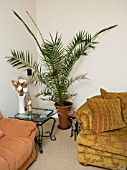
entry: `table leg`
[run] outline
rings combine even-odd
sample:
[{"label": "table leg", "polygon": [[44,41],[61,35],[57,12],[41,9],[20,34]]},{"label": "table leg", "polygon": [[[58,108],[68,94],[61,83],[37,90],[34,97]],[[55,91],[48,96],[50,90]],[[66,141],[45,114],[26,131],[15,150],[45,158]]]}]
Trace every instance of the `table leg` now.
[{"label": "table leg", "polygon": [[[49,138],[53,141],[56,140],[55,134],[54,136],[53,133],[56,121],[55,118],[51,117],[42,123],[37,123],[36,126],[38,130],[38,134],[35,138],[35,142],[38,144],[40,153],[43,153],[42,144],[42,138],[45,137],[51,137]],[[43,124],[49,120],[51,120],[49,119],[53,120],[52,129],[51,127],[51,132],[48,131],[44,133],[48,133],[50,135],[43,135]],[[41,127],[41,131],[40,129]]]},{"label": "table leg", "polygon": [[56,140],[55,134],[54,136],[53,133],[56,121],[55,118],[51,117],[50,118],[49,120],[53,119],[51,120],[53,120],[52,129],[51,127],[51,132],[48,131],[44,133],[48,133],[50,135],[46,135],[44,136],[43,134],[43,137],[51,137],[49,138],[53,141]]},{"label": "table leg", "polygon": [[[43,153],[42,144],[43,130],[43,126],[40,124],[36,124],[36,126],[38,130],[38,134],[35,138],[35,142],[38,144],[40,153]],[[40,130],[39,126],[40,128],[41,126],[41,132]]]}]

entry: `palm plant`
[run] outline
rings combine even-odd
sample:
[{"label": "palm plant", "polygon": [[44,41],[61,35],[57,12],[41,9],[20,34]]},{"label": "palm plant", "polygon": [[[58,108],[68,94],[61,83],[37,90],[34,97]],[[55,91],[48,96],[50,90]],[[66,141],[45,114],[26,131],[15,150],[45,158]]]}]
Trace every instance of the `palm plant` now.
[{"label": "palm plant", "polygon": [[[97,43],[96,39],[100,34],[117,26],[118,25],[112,25],[114,26],[107,27],[97,32],[93,36],[87,32],[85,31],[79,31],[73,38],[65,48],[62,41],[62,36],[58,34],[58,31],[56,34],[54,39],[50,33],[50,42],[49,40],[45,40],[40,32],[40,31],[34,21],[32,20],[40,34],[42,39],[42,43],[40,44],[38,40],[34,34],[17,12],[13,11],[15,16],[20,20],[31,35],[35,41],[41,53],[41,63],[37,63],[35,60],[34,62],[32,56],[33,55],[28,52],[21,51],[11,50],[11,56],[7,57],[9,59],[7,60],[13,67],[17,67],[19,69],[25,68],[27,69],[29,68],[33,70],[33,76],[35,79],[36,83],[45,84],[45,88],[37,95],[42,95],[45,99],[45,96],[48,96],[48,99],[55,102],[56,103],[60,106],[64,106],[67,105],[67,100],[68,100],[76,94],[74,93],[69,94],[68,89],[72,84],[72,83],[78,80],[84,79],[86,78],[86,74],[79,75],[74,78],[70,77],[70,72],[72,71],[73,67],[78,59],[83,55],[87,55],[89,49],[94,49]],[[43,67],[43,69],[45,65],[45,71],[41,68]]]}]

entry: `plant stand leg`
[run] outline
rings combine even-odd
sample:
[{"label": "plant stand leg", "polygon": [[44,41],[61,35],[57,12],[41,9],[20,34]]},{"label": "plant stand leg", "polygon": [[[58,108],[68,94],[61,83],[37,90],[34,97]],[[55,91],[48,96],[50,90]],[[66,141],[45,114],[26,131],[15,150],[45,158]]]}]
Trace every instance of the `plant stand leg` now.
[{"label": "plant stand leg", "polygon": [[79,126],[77,121],[76,120],[75,127],[75,140],[76,142],[76,138],[79,132],[78,127]]},{"label": "plant stand leg", "polygon": [[71,130],[71,136],[70,137],[74,136],[73,135],[73,130],[74,132],[73,125],[73,120],[70,116],[69,119]]}]

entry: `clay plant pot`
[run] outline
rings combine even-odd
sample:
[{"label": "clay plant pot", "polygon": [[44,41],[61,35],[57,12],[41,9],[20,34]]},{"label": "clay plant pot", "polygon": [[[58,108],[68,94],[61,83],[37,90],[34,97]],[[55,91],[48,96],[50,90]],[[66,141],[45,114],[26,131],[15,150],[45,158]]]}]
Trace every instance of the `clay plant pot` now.
[{"label": "clay plant pot", "polygon": [[58,129],[59,128],[64,130],[70,128],[69,121],[69,113],[71,110],[73,103],[72,103],[68,101],[65,103],[67,103],[66,106],[59,106],[55,103],[56,110],[57,108],[59,111],[58,115],[59,121]]}]

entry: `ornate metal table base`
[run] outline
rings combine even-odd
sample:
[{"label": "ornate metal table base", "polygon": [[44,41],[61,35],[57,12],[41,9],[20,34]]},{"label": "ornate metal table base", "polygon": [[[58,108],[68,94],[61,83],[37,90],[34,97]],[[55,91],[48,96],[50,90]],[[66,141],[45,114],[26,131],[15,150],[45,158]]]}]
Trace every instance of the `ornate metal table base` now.
[{"label": "ornate metal table base", "polygon": [[[49,118],[42,122],[38,122],[37,121],[36,126],[38,130],[38,134],[35,138],[35,142],[38,144],[40,153],[43,153],[42,144],[42,138],[45,137],[51,137],[49,138],[53,141],[57,139],[56,138],[54,134],[53,136],[53,132],[55,125],[56,121],[55,118],[51,117],[49,117]],[[43,135],[43,124],[49,120],[53,120],[52,128],[51,129],[51,133],[50,131],[44,132],[48,134],[49,135]]]}]

